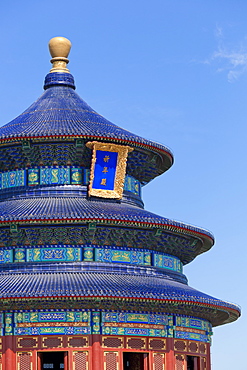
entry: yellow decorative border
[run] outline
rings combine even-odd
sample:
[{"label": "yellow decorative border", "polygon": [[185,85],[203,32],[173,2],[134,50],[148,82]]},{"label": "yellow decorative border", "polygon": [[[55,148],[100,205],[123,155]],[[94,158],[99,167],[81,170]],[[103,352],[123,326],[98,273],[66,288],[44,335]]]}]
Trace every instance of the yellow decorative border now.
[{"label": "yellow decorative border", "polygon": [[[123,337],[113,336],[103,336],[102,339],[102,348],[124,348],[124,342]],[[104,340],[109,338],[110,339],[117,339],[121,340],[121,346],[119,347],[113,347],[105,346],[104,344]]]},{"label": "yellow decorative border", "polygon": [[[163,353],[158,352],[154,352],[153,355],[153,362],[156,355],[161,356],[162,356],[163,359],[162,370],[165,370],[165,354]],[[157,369],[156,368],[154,361],[153,364],[153,370]]]},{"label": "yellow decorative border", "polygon": [[24,351],[22,352],[17,352],[17,369],[20,370],[21,370],[20,363],[20,358],[19,356],[23,354],[28,354],[30,357],[30,370],[32,370],[33,366],[32,359],[32,352],[28,351]]},{"label": "yellow decorative border", "polygon": [[[126,171],[126,167],[127,157],[129,152],[133,151],[132,147],[114,144],[97,142],[96,140],[92,142],[87,142],[86,145],[89,148],[93,150],[91,167],[90,176],[90,181],[89,188],[88,192],[89,196],[93,196],[106,198],[110,198],[121,199],[122,197],[124,182]],[[114,183],[114,190],[94,189],[93,190],[92,186],[94,178],[94,173],[96,158],[96,150],[106,151],[113,152],[117,152],[118,156],[116,168],[116,173]]]},{"label": "yellow decorative border", "polygon": [[27,348],[20,345],[20,341],[24,339],[36,340],[36,344],[33,346],[29,346],[29,348],[38,348],[38,337],[31,337],[27,336],[23,337],[18,337],[17,340],[17,348]]},{"label": "yellow decorative border", "polygon": [[[203,356],[204,354],[206,357],[208,350],[207,352],[208,347],[208,343],[205,343],[199,342],[199,348],[198,352]],[[200,345],[204,345],[205,347],[205,352],[201,351],[200,349]]]},{"label": "yellow decorative border", "polygon": [[[75,336],[69,336],[67,340],[67,344],[68,348],[78,348],[89,347],[89,338],[86,336],[79,336],[73,335]],[[82,347],[80,346],[77,347],[75,346],[70,345],[70,340],[75,338],[78,339],[78,338],[80,339],[82,338],[86,340],[86,345]]]},{"label": "yellow decorative border", "polygon": [[200,363],[201,361],[200,366],[203,364],[201,364],[203,360],[204,365],[203,363],[205,369],[207,369],[207,358],[202,356],[200,356]]},{"label": "yellow decorative border", "polygon": [[72,356],[73,362],[73,370],[75,370],[75,364],[76,366],[74,359],[74,355],[77,353],[85,353],[87,357],[86,365],[86,369],[88,370],[89,366],[89,355],[88,351],[73,351],[73,358]]},{"label": "yellow decorative border", "polygon": [[149,349],[155,351],[153,350],[157,351],[157,349],[155,349],[150,346],[150,342],[153,340],[158,340],[163,342],[164,346],[165,347],[159,350],[162,351],[166,351],[167,343],[166,344],[166,339],[164,339],[157,337],[152,337],[154,338],[149,338],[148,340],[148,344],[149,348],[148,346]]},{"label": "yellow decorative border", "polygon": [[[187,341],[179,339],[178,340],[174,340],[174,351],[179,352],[184,351],[182,352],[187,352]],[[180,349],[176,349],[176,346],[175,348],[176,343],[179,343],[182,342],[185,344],[185,348],[184,350]]]},{"label": "yellow decorative border", "polygon": [[[188,352],[197,353],[199,353],[199,347],[201,343],[202,342],[197,341],[199,342],[195,341],[189,341],[188,344]],[[190,344],[193,344],[194,342],[197,346],[197,351],[191,351],[190,348]]]},{"label": "yellow decorative border", "polygon": [[116,365],[117,365],[116,368],[118,370],[119,368],[119,352],[115,351],[105,351],[104,354],[104,370],[107,370],[106,365],[107,367],[106,360],[106,354],[111,353],[117,354],[116,355],[116,360],[117,358]]},{"label": "yellow decorative border", "polygon": [[[62,337],[50,336],[48,337],[43,337],[42,340],[42,348],[62,348],[63,346],[63,339]],[[44,341],[47,339],[60,339],[60,345],[55,347],[45,346]]]},{"label": "yellow decorative border", "polygon": [[[126,340],[126,348],[129,349],[133,349],[137,350],[146,349],[147,344],[146,341],[147,338],[145,337],[134,336],[136,337],[131,336],[133,337],[127,337]],[[134,348],[129,346],[128,342],[130,339],[134,339],[135,340],[140,339],[144,341],[144,345],[140,348]]]}]

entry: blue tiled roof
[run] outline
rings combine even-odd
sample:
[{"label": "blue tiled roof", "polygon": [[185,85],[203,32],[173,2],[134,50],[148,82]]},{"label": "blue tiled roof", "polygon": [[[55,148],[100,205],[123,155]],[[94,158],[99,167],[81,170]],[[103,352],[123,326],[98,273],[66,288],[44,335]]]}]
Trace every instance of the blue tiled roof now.
[{"label": "blue tiled roof", "polygon": [[[141,275],[123,274],[101,273],[72,273],[67,272],[63,273],[55,272],[57,273],[5,273],[0,275],[0,298],[16,298],[20,297],[24,298],[35,297],[61,297],[65,296],[84,297],[105,297],[138,298],[173,301],[177,301],[181,304],[188,302],[193,302],[194,306],[192,310],[195,316],[195,306],[202,306],[216,310],[219,317],[215,319],[214,325],[222,324],[222,310],[225,314],[225,323],[235,319],[240,315],[240,310],[238,306],[222,301],[200,292],[184,284],[178,282],[157,277]],[[212,316],[209,312],[208,317],[209,321],[212,321]]]},{"label": "blue tiled roof", "polygon": [[49,73],[46,78],[45,88],[47,89],[39,99],[35,102],[25,111],[12,121],[0,128],[0,139],[24,137],[28,138],[32,137],[72,136],[87,137],[91,139],[111,140],[128,144],[135,146],[147,147],[149,150],[158,151],[172,166],[173,158],[171,151],[163,145],[150,141],[121,128],[112,123],[97,113],[74,92],[73,85],[73,77],[67,73]]},{"label": "blue tiled roof", "polygon": [[195,235],[203,240],[202,250],[198,254],[211,248],[214,240],[213,236],[209,231],[180,222],[174,221],[164,217],[154,214],[136,206],[129,205],[129,204],[113,202],[90,200],[80,197],[51,197],[39,197],[14,200],[7,200],[0,203],[0,222],[12,221],[55,220],[94,220],[99,222],[107,220],[112,221],[119,221],[131,224],[136,223],[142,223],[141,227],[146,227],[154,226],[158,228],[166,227],[170,226],[171,232],[181,231],[186,235]]}]

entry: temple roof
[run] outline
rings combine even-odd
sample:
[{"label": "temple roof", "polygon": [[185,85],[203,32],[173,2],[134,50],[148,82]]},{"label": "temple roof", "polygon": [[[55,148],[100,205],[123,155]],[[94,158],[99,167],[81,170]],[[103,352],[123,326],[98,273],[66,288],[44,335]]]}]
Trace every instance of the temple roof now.
[{"label": "temple roof", "polygon": [[87,273],[81,272],[49,272],[39,273],[7,273],[0,275],[0,300],[6,298],[17,298],[26,300],[35,299],[42,297],[53,297],[53,299],[59,298],[72,297],[82,299],[88,297],[106,299],[130,299],[144,302],[146,300],[157,301],[160,309],[169,311],[172,309],[176,311],[176,306],[180,314],[195,315],[200,313],[200,317],[206,318],[215,326],[230,322],[236,320],[240,314],[240,310],[238,306],[225,302],[198,291],[185,284],[163,278],[143,275],[125,274],[119,272],[119,274],[94,272]]},{"label": "temple roof", "polygon": [[[42,96],[20,115],[9,123],[0,128],[0,138],[2,157],[6,157],[6,165],[2,167],[3,177],[7,177],[17,168],[19,172],[37,171],[48,166],[57,166],[54,156],[55,148],[59,150],[66,140],[72,147],[65,150],[75,151],[76,160],[66,161],[62,153],[62,166],[85,166],[85,171],[89,170],[89,164],[82,161],[84,157],[91,160],[90,151],[86,145],[88,141],[97,141],[127,145],[134,149],[128,156],[127,174],[144,184],[169,169],[173,162],[173,156],[169,149],[164,146],[138,136],[115,125],[97,113],[76,94],[73,77],[67,68],[69,44],[68,40],[65,39],[66,51],[61,55],[51,49],[53,67],[45,79],[44,92]],[[90,299],[93,309],[98,301],[103,304],[98,308],[109,309],[108,302],[112,302],[114,310],[117,306],[117,301],[122,303],[122,310],[145,309],[182,314],[205,318],[215,326],[236,320],[240,314],[240,309],[236,306],[195,290],[186,284],[187,280],[181,274],[180,278],[174,273],[161,273],[157,267],[155,276],[151,271],[128,265],[126,272],[119,264],[116,268],[109,265],[108,272],[103,269],[103,264],[96,265],[93,261],[83,265],[87,270],[69,270],[70,266],[46,264],[32,266],[19,262],[24,271],[15,269],[15,263],[5,264],[0,275],[0,300],[2,309],[29,309],[37,305],[32,301],[45,299],[50,307],[57,300],[62,301],[62,307],[66,307],[65,302],[85,308]],[[141,206],[133,205],[133,197],[129,196],[120,200],[104,199],[88,196],[87,187],[63,184],[52,188],[51,183],[36,188],[25,184],[11,191],[3,186],[3,196],[0,202],[0,220],[1,232],[6,238],[2,245],[16,249],[23,245],[27,248],[34,248],[36,244],[29,240],[25,228],[53,228],[74,227],[78,224],[80,229],[93,229],[93,239],[86,238],[76,242],[96,244],[101,225],[116,233],[115,229],[146,234],[137,236],[143,244],[140,248],[153,249],[176,256],[185,264],[193,260],[197,255],[210,249],[215,241],[211,233],[203,229],[168,219],[144,210]],[[47,150],[50,163],[45,163],[37,155],[37,146]],[[46,246],[46,241],[37,239],[38,249],[41,242]],[[13,156],[14,160],[10,172],[8,166]],[[138,247],[133,241],[129,246]],[[91,271],[96,266],[98,271]],[[78,155],[80,162],[76,163]]]},{"label": "temple roof", "polygon": [[144,184],[169,169],[173,163],[173,156],[170,150],[165,146],[143,138],[119,127],[103,117],[90,107],[75,91],[74,78],[70,73],[62,71],[51,72],[46,76],[44,87],[45,91],[30,107],[17,117],[10,122],[0,128],[0,142],[11,142],[15,144],[21,141],[30,140],[37,141],[57,139],[65,140],[84,139],[85,142],[93,140],[127,145],[135,149],[131,154],[132,162],[134,157],[137,175],[137,179],[140,171],[139,166],[150,168],[150,173],[139,180]]},{"label": "temple roof", "polygon": [[70,222],[74,220],[76,222],[90,222],[95,221],[100,224],[104,223],[124,225],[126,227],[135,227],[164,229],[174,235],[182,235],[194,237],[196,243],[197,238],[202,241],[189,251],[178,239],[177,246],[174,242],[174,254],[180,258],[184,264],[190,262],[198,255],[208,250],[212,247],[214,240],[213,236],[209,231],[157,215],[138,207],[124,203],[108,202],[97,200],[91,200],[81,197],[50,197],[48,193],[48,197],[40,197],[24,198],[0,202],[0,223],[5,224],[8,222],[16,222],[20,223],[27,222],[31,222],[40,223],[48,221]]},{"label": "temple roof", "polygon": [[[114,141],[149,149],[161,153],[169,158],[170,164],[174,161],[171,151],[163,145],[145,139],[119,127],[103,117],[90,107],[74,90],[74,81],[72,75],[65,73],[49,73],[46,78],[45,87],[46,91],[26,110],[12,121],[0,128],[0,139],[19,138],[32,138],[68,136],[71,137],[81,137],[90,139],[107,140]],[[67,81],[71,80],[71,86]],[[49,80],[52,79],[52,84]]]}]

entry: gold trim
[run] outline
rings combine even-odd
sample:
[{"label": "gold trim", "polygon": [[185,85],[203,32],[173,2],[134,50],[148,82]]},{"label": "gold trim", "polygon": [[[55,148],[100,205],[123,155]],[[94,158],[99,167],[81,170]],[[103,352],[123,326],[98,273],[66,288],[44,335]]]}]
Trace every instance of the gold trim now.
[{"label": "gold trim", "polygon": [[28,351],[24,351],[22,352],[17,352],[17,369],[20,370],[21,370],[20,365],[20,358],[19,356],[23,354],[28,354],[30,357],[30,370],[32,370],[33,366],[32,359],[32,352]]},{"label": "gold trim", "polygon": [[[187,352],[187,341],[179,339],[175,340],[174,341],[174,351],[176,352],[180,352],[184,351],[182,352]],[[175,345],[177,344],[175,343],[179,343],[182,342],[185,344],[185,348],[184,350],[180,349],[176,349]]]},{"label": "gold trim", "polygon": [[[188,344],[188,352],[193,353],[199,353],[199,346],[201,342],[197,341],[199,342],[195,341],[189,341]],[[197,351],[194,351],[190,350],[190,344],[194,344],[194,342],[197,346]]]},{"label": "gold trim", "polygon": [[[147,344],[146,340],[147,338],[145,337],[134,336],[130,337],[127,337],[126,340],[126,348],[128,349],[143,350],[143,349],[146,350]],[[144,341],[144,345],[140,348],[134,348],[129,346],[128,341],[130,340],[133,339],[135,340],[140,339]]]},{"label": "gold trim", "polygon": [[156,368],[154,361],[154,359],[156,355],[164,357],[163,358],[162,370],[166,369],[165,368],[165,354],[163,353],[158,352],[154,352],[153,355],[153,370],[157,369]]},{"label": "gold trim", "polygon": [[[199,352],[202,356],[206,356],[207,355],[209,343],[201,342],[199,342]],[[200,345],[204,345],[205,347],[205,352],[201,351],[200,349]]]},{"label": "gold trim", "polygon": [[[75,335],[73,336],[69,336],[67,340],[68,349],[69,348],[77,348],[81,347],[79,348],[89,347],[89,337],[87,336],[81,336]],[[70,340],[75,338],[76,339],[80,338],[79,339],[83,338],[81,339],[85,339],[86,343],[86,345],[82,347],[78,346],[78,347],[70,345]]]},{"label": "gold trim", "polygon": [[[88,189],[89,196],[93,196],[105,198],[120,199],[122,198],[124,182],[126,171],[127,157],[129,152],[133,151],[132,147],[114,144],[104,143],[94,141],[92,142],[87,142],[86,145],[89,148],[93,150],[92,159],[91,169],[90,174],[90,178],[89,191]],[[96,158],[96,150],[106,151],[113,152],[117,152],[118,154],[114,184],[114,190],[94,189],[93,190],[92,186],[94,178],[94,173]]]},{"label": "gold trim", "polygon": [[166,339],[163,339],[159,337],[151,337],[153,338],[149,338],[148,341],[148,346],[149,346],[148,348],[153,351],[157,350],[156,351],[158,350],[156,349],[155,349],[150,346],[150,342],[153,340],[159,340],[163,342],[164,346],[165,347],[159,350],[162,351],[166,351],[167,343],[166,344]]},{"label": "gold trim", "polygon": [[111,353],[117,354],[116,355],[116,366],[117,364],[116,369],[118,370],[119,368],[119,352],[115,351],[104,351],[104,356],[103,354],[104,362],[104,370],[107,370],[106,365],[107,365],[106,362],[106,354]]},{"label": "gold trim", "polygon": [[74,359],[74,355],[77,353],[85,353],[87,357],[86,362],[86,370],[88,370],[89,366],[89,352],[87,351],[73,351],[73,355],[72,359],[73,363],[73,370],[75,370],[75,364],[76,366]]},{"label": "gold trim", "polygon": [[67,69],[67,65],[69,62],[68,57],[71,47],[71,42],[67,39],[63,37],[53,37],[49,42],[49,47],[50,53],[52,57],[51,62],[53,64],[53,68],[49,71],[52,73],[53,72],[60,72],[65,73],[63,72],[69,73],[69,70]]},{"label": "gold trim", "polygon": [[[124,338],[122,337],[107,335],[109,336],[102,336],[102,348],[124,348]],[[110,339],[119,339],[121,342],[121,346],[117,347],[113,347],[105,346],[104,344],[104,340],[109,338]]]},{"label": "gold trim", "polygon": [[[59,337],[51,335],[52,336],[44,337],[42,339],[42,348],[62,348],[63,346],[63,338],[61,337]],[[55,347],[47,346],[45,346],[44,341],[47,339],[60,339],[60,345]]]},{"label": "gold trim", "polygon": [[38,337],[34,337],[26,336],[24,337],[18,337],[17,340],[17,345],[16,343],[17,348],[28,348],[28,346],[26,347],[24,347],[20,345],[20,341],[24,339],[36,340],[36,344],[33,346],[29,346],[29,348],[38,348]]}]

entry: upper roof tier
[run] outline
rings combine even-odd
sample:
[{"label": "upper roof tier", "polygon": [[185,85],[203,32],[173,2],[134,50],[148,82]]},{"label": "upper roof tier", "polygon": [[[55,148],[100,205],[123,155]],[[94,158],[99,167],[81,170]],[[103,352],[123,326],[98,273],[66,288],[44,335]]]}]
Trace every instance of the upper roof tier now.
[{"label": "upper roof tier", "polygon": [[75,88],[74,79],[67,68],[69,48],[69,40],[62,38],[55,38],[50,41],[50,51],[51,51],[53,67],[46,77],[44,86],[45,92],[23,113],[7,124],[0,128],[0,142],[9,141],[17,141],[29,139],[56,138],[82,138],[88,140],[92,140],[117,143],[130,146],[134,148],[138,160],[138,153],[142,152],[148,154],[146,161],[151,167],[155,167],[156,171],[152,171],[152,176],[143,179],[144,184],[156,176],[161,174],[170,168],[173,162],[173,156],[170,150],[162,145],[143,138],[119,127],[106,119],[96,112],[74,92]]}]

